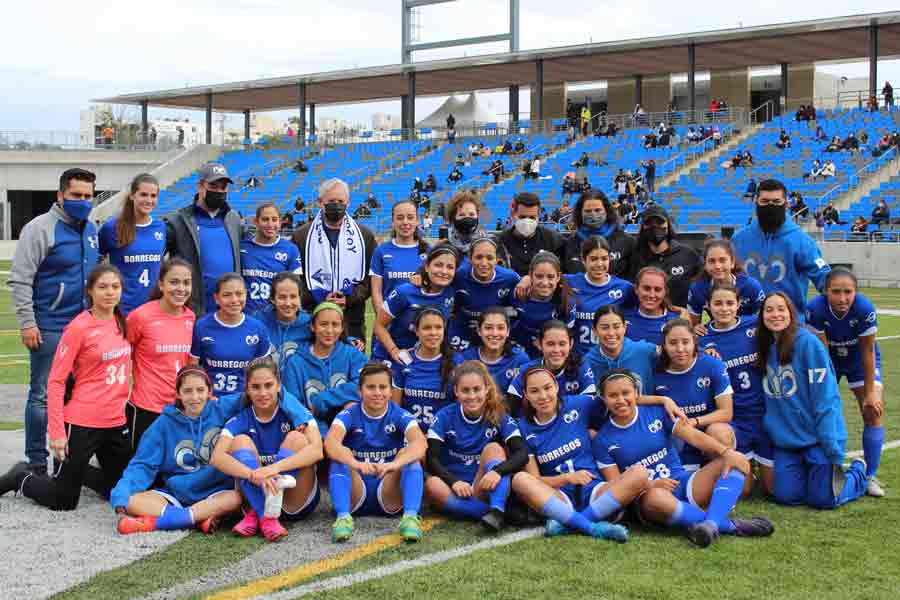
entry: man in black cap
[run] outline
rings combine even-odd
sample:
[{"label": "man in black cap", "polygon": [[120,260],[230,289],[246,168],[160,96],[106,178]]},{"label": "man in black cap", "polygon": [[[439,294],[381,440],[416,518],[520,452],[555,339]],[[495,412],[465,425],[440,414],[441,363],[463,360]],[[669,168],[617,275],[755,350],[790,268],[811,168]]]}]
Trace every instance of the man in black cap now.
[{"label": "man in black cap", "polygon": [[669,298],[673,306],[686,307],[689,288],[693,279],[702,267],[699,255],[691,248],[675,240],[675,230],[672,220],[662,206],[653,205],[641,214],[641,226],[635,249],[631,257],[628,279],[633,282],[641,268],[654,266],[662,269],[668,278]]},{"label": "man in black cap", "polygon": [[166,250],[170,257],[177,256],[189,262],[193,266],[192,289],[193,308],[198,317],[208,312],[213,312],[218,309],[213,297],[217,278],[226,273],[240,271],[240,241],[243,235],[240,215],[229,206],[226,200],[228,185],[234,183],[221,163],[207,163],[201,167],[197,190],[191,205],[184,207],[165,217],[167,233]]}]

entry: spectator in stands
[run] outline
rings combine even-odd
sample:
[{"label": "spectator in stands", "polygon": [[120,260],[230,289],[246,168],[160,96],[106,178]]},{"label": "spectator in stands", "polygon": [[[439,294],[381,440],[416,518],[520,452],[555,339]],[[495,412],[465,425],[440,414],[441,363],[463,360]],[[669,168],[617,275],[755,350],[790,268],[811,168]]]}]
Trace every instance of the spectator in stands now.
[{"label": "spectator in stands", "polygon": [[448,143],[453,144],[455,141],[456,136],[456,132],[455,128],[449,128],[447,131],[447,135]]},{"label": "spectator in stands", "polygon": [[582,108],[580,114],[580,129],[582,136],[587,136],[589,129],[592,116],[590,108],[587,102]]},{"label": "spectator in stands", "polygon": [[423,216],[422,222],[422,226],[426,234],[430,229],[433,223],[433,219],[430,213],[426,212]]},{"label": "spectator in stands", "polygon": [[825,148],[824,152],[839,152],[842,148],[842,142],[840,136],[836,135],[831,138],[829,145]]},{"label": "spectator in stands", "polygon": [[454,183],[460,181],[462,178],[462,173],[459,168],[459,165],[457,164],[450,173],[447,178],[447,181]]},{"label": "spectator in stands", "polygon": [[586,151],[582,153],[578,160],[571,163],[571,167],[581,168],[589,166],[590,162],[590,158]]},{"label": "spectator in stands", "polygon": [[610,274],[622,278],[628,270],[635,243],[634,239],[620,227],[619,213],[600,190],[585,193],[580,196],[572,212],[572,221],[574,233],[564,244],[562,265],[565,273],[578,273],[586,271],[581,256],[582,243],[592,237],[601,237],[609,244]]},{"label": "spectator in stands", "polygon": [[815,181],[822,173],[822,165],[820,159],[815,159],[808,173],[803,174],[803,179],[812,179]]},{"label": "spectator in stands", "polygon": [[823,215],[823,211],[824,210],[820,209],[815,212],[814,217],[816,226],[819,230],[823,229],[825,225],[825,221]]},{"label": "spectator in stands", "polygon": [[782,150],[791,147],[791,138],[784,129],[782,129],[778,140],[775,145]]},{"label": "spectator in stands", "polygon": [[370,191],[367,196],[366,203],[369,208],[374,210],[380,208],[380,204],[377,199],[374,193]]},{"label": "spectator in stands", "polygon": [[541,162],[541,155],[535,155],[530,164],[528,173],[527,174],[527,178],[536,180],[540,178]]},{"label": "spectator in stands", "polygon": [[645,172],[644,179],[647,191],[651,194],[655,193],[656,164],[654,159],[648,159],[650,160],[640,162],[642,167],[643,167]]},{"label": "spectator in stands", "polygon": [[881,199],[878,204],[873,210],[871,214],[871,223],[880,226],[890,224],[890,210],[885,200]]},{"label": "spectator in stands", "polygon": [[158,133],[155,127],[151,127],[149,135],[149,139],[151,146],[156,146],[158,138]]},{"label": "spectator in stands", "polygon": [[888,110],[892,110],[894,102],[893,89],[889,81],[886,81],[883,88],[881,92],[884,98],[884,103]]},{"label": "spectator in stands", "polygon": [[481,149],[478,144],[477,144],[473,142],[469,145],[468,150],[469,154],[473,157],[478,157],[480,154]]},{"label": "spectator in stands", "polygon": [[178,256],[192,265],[192,306],[198,318],[208,312],[216,312],[218,306],[213,296],[218,279],[224,274],[238,271],[240,267],[240,241],[244,238],[240,214],[229,206],[227,200],[228,186],[233,183],[224,165],[217,163],[208,163],[201,167],[197,190],[191,205],[179,209],[166,217],[166,250],[170,257]]},{"label": "spectator in stands", "polygon": [[502,155],[504,154],[503,149],[504,148],[503,144],[498,142],[493,151],[493,154],[498,155]]},{"label": "spectator in stands", "polygon": [[791,216],[796,220],[805,220],[808,215],[808,208],[804,201],[802,194],[798,191],[793,191],[790,195],[791,204],[790,207]]},{"label": "spectator in stands", "polygon": [[294,214],[299,214],[306,210],[306,205],[301,196],[299,196],[295,199],[295,203],[293,211]]},{"label": "spectator in stands", "polygon": [[295,172],[300,173],[307,173],[309,170],[305,163],[303,159],[297,159],[296,164],[295,162],[294,168]]},{"label": "spectator in stands", "polygon": [[492,152],[491,148],[482,144],[480,144],[480,149],[479,156],[482,158],[488,158],[491,156]]},{"label": "spectator in stands", "polygon": [[900,146],[900,130],[895,130],[891,137],[891,146],[896,147]]},{"label": "spectator in stands", "polygon": [[865,234],[867,229],[868,224],[866,220],[862,215],[858,215],[854,220],[854,221],[851,225],[850,233],[859,234]]},{"label": "spectator in stands", "polygon": [[31,473],[47,474],[47,383],[56,350],[64,329],[84,308],[86,279],[98,259],[97,227],[88,219],[95,189],[95,173],[76,168],[65,171],[60,177],[56,201],[47,212],[32,219],[22,229],[14,251],[8,283],[12,292],[12,302],[22,342],[29,352],[30,378],[25,413],[25,453]]},{"label": "spectator in stands", "polygon": [[508,139],[503,143],[502,150],[502,154],[506,155],[511,154],[512,154],[513,150],[513,146],[510,140]]},{"label": "spectator in stands", "polygon": [[511,206],[512,226],[504,231],[499,237],[499,243],[508,257],[507,268],[511,269],[521,276],[528,274],[531,261],[538,252],[545,251],[558,255],[562,252],[564,240],[556,230],[539,224],[539,217],[541,209],[540,199],[537,195],[529,192],[521,192],[514,195]]},{"label": "spectator in stands", "polygon": [[892,144],[891,136],[889,133],[885,133],[879,140],[872,152],[873,157],[879,157],[890,148]]},{"label": "spectator in stands", "polygon": [[859,139],[859,144],[861,149],[868,145],[869,138],[868,134],[865,130],[861,130],[857,135],[858,141]]},{"label": "spectator in stands", "polygon": [[246,183],[243,189],[254,189],[258,187],[262,187],[263,183],[259,178],[254,175],[256,174],[251,174]]},{"label": "spectator in stands", "polygon": [[855,133],[850,132],[846,138],[841,142],[841,147],[843,150],[847,150],[851,152],[859,152],[859,141],[856,137]]},{"label": "spectator in stands", "polygon": [[517,139],[513,147],[513,154],[523,154],[525,151],[525,147],[524,143],[521,139]]},{"label": "spectator in stands", "polygon": [[836,175],[836,166],[834,162],[829,159],[823,166],[821,170],[821,174],[824,178],[833,177]]},{"label": "spectator in stands", "polygon": [[311,314],[314,308],[323,301],[333,302],[343,308],[347,332],[351,336],[365,340],[365,308],[371,293],[369,271],[376,242],[374,235],[368,228],[355,222],[346,212],[350,199],[349,187],[342,179],[333,178],[325,181],[319,186],[317,202],[320,210],[314,219],[294,234],[293,241],[299,250],[303,273],[301,289],[301,307]]},{"label": "spectator in stands", "polygon": [[840,214],[838,210],[834,205],[833,202],[829,202],[823,211],[823,217],[825,221],[826,225],[844,224],[847,223],[840,220]]},{"label": "spectator in stands", "polygon": [[582,193],[590,191],[592,188],[592,186],[587,175],[585,173],[579,187]]},{"label": "spectator in stands", "polygon": [[606,137],[611,138],[616,137],[618,129],[616,123],[612,122],[607,125]]},{"label": "spectator in stands", "polygon": [[421,193],[424,189],[424,185],[420,178],[421,177],[415,177],[412,187],[412,191],[417,193],[417,195]]},{"label": "spectator in stands", "polygon": [[500,233],[503,229],[503,224],[502,220],[498,217],[495,222],[494,229],[495,232]]},{"label": "spectator in stands", "polygon": [[633,281],[639,271],[646,266],[656,266],[663,270],[669,279],[670,300],[675,307],[683,307],[687,306],[687,298],[690,285],[695,276],[702,270],[703,264],[697,252],[691,248],[678,242],[675,238],[675,230],[673,222],[667,212],[660,205],[654,205],[644,211],[641,217],[641,226],[636,245],[630,259],[626,279]]},{"label": "spectator in stands", "polygon": [[114,137],[114,131],[111,125],[106,125],[102,130],[102,134],[103,142],[105,146],[112,146]]},{"label": "spectator in stands", "polygon": [[437,189],[437,183],[435,179],[434,174],[429,174],[424,184],[423,191],[429,193],[434,193]]},{"label": "spectator in stands", "polygon": [[498,183],[505,173],[505,168],[502,160],[497,159],[493,161],[489,167],[482,173],[485,175],[489,175],[493,176],[494,185]]},{"label": "spectator in stands", "polygon": [[827,135],[821,125],[817,125],[815,136],[815,141],[824,141],[828,139]]},{"label": "spectator in stands", "polygon": [[455,129],[455,125],[456,121],[454,116],[450,113],[449,113],[446,120],[446,126],[448,130]]},{"label": "spectator in stands", "polygon": [[646,111],[639,102],[635,107],[632,116],[633,123],[637,125],[642,125],[647,123]]},{"label": "spectator in stands", "polygon": [[352,219],[362,219],[367,218],[371,216],[371,211],[369,207],[365,204],[360,204],[354,211],[352,215]]},{"label": "spectator in stands", "polygon": [[458,153],[455,162],[455,166],[464,166],[466,163],[462,153]]},{"label": "spectator in stands", "polygon": [[293,217],[294,213],[291,211],[287,211],[282,215],[281,230],[281,235],[285,237],[289,236],[292,232],[294,223],[293,222]]},{"label": "spectator in stands", "polygon": [[755,178],[751,177],[748,182],[747,186],[743,195],[744,198],[749,198],[754,201],[756,195],[757,185]]},{"label": "spectator in stands", "polygon": [[573,194],[577,192],[577,187],[575,179],[573,172],[568,172],[563,176],[562,188],[562,192],[563,196],[567,196]]},{"label": "spectator in stands", "polygon": [[750,225],[739,230],[732,239],[738,258],[744,265],[748,275],[760,281],[766,294],[779,290],[790,297],[795,306],[804,307],[810,282],[820,291],[824,290],[825,279],[830,269],[813,239],[787,218],[787,190],[779,180],[767,179],[759,184],[756,206],[756,220]]},{"label": "spectator in stands", "polygon": [[658,141],[656,133],[652,129],[650,132],[643,136],[643,148],[648,149],[656,148],[658,145]]}]

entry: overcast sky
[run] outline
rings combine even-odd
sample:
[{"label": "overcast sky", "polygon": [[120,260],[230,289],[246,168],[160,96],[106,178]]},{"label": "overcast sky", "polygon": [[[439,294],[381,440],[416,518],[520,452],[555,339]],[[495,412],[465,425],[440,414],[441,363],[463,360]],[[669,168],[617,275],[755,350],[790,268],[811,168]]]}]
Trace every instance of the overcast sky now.
[{"label": "overcast sky", "polygon": [[[3,100],[0,110],[0,129],[77,130],[79,111],[89,106],[89,99],[123,93],[396,63],[400,60],[400,0],[155,0],[151,2],[92,0],[20,2],[5,11],[0,46],[0,88]],[[521,49],[526,49],[765,24],[893,10],[898,8],[897,0],[813,1],[756,0],[746,3],[727,2],[712,10],[714,2],[690,0],[670,3],[659,0],[611,0],[573,1],[521,0]],[[460,0],[421,9],[421,42],[503,32],[508,24],[507,0]],[[399,102],[349,107],[318,107],[316,116],[334,116],[362,122],[375,110],[399,113]],[[417,60],[505,51],[505,43],[417,53]],[[856,77],[868,74],[865,64],[831,67],[827,70]],[[879,77],[900,80],[898,60],[879,65]],[[423,116],[440,101],[423,99],[417,106],[417,116]],[[168,116],[173,112],[151,109],[151,117]],[[505,101],[495,111],[506,111]]]}]

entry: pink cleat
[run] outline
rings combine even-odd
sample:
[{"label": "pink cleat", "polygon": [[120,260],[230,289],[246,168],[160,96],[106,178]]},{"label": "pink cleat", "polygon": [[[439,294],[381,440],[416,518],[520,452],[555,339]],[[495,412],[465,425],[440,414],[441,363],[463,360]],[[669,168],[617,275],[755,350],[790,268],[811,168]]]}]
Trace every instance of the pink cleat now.
[{"label": "pink cleat", "polygon": [[248,510],[245,514],[241,521],[236,524],[232,529],[233,532],[238,535],[244,537],[251,537],[255,535],[259,529],[260,524],[257,514],[254,510]]},{"label": "pink cleat", "polygon": [[276,542],[288,535],[288,531],[283,527],[278,519],[273,517],[264,517],[261,521],[261,529],[264,537],[270,542]]}]

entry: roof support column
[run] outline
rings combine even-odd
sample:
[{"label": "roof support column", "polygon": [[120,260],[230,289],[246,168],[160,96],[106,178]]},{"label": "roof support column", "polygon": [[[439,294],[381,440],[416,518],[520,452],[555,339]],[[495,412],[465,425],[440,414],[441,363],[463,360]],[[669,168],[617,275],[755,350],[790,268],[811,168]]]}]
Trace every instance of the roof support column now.
[{"label": "roof support column", "polygon": [[299,120],[297,136],[297,143],[301,146],[305,145],[306,141],[306,84],[302,82],[298,84],[298,98]]},{"label": "roof support column", "polygon": [[687,75],[688,81],[688,86],[689,106],[693,119],[693,114],[696,110],[696,86],[695,75],[696,67],[695,46],[692,42],[688,47],[688,71]]},{"label": "roof support column", "polygon": [[408,95],[405,94],[400,96],[401,104],[401,110],[400,127],[405,128],[408,122]]},{"label": "roof support column", "polygon": [[781,76],[780,87],[781,91],[780,98],[780,115],[786,115],[789,87],[789,74],[788,63],[783,62],[780,66],[781,70]]},{"label": "roof support column", "polygon": [[148,110],[148,106],[149,104],[147,100],[143,100],[140,104],[141,108],[141,144],[148,144],[149,142]]},{"label": "roof support column", "polygon": [[207,104],[206,102],[205,127],[205,140],[206,144],[211,145],[212,143],[212,126],[213,128],[212,120],[213,98],[212,92],[208,92],[206,95]]},{"label": "roof support column", "polygon": [[415,114],[416,90],[416,77],[415,72],[409,72],[407,75],[408,88],[407,97],[407,119],[405,126],[409,131],[409,135],[410,139],[415,139],[415,123],[416,119]]},{"label": "roof support column", "polygon": [[635,82],[635,93],[634,91],[635,103],[638,104],[643,105],[642,91],[643,81],[643,76],[639,74],[634,76]]},{"label": "roof support column", "polygon": [[243,111],[244,119],[244,141],[249,140],[250,136],[251,123],[250,114],[251,113],[250,109],[246,109]]},{"label": "roof support column", "polygon": [[316,135],[316,126],[315,111],[316,107],[315,103],[309,103],[309,122],[308,126],[310,135],[312,137]]},{"label": "roof support column", "polygon": [[509,88],[509,120],[512,122],[519,122],[519,85],[511,85]]},{"label": "roof support column", "polygon": [[544,121],[543,110],[544,79],[543,74],[543,59],[537,59],[535,64],[536,68],[535,79],[535,94],[533,95],[535,105],[532,109],[533,116],[536,116],[537,120]]},{"label": "roof support column", "polygon": [[878,25],[874,21],[869,27],[869,50],[868,54],[869,62],[869,96],[877,96],[877,71],[878,49]]}]

